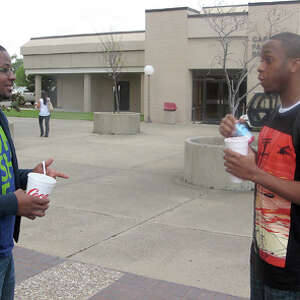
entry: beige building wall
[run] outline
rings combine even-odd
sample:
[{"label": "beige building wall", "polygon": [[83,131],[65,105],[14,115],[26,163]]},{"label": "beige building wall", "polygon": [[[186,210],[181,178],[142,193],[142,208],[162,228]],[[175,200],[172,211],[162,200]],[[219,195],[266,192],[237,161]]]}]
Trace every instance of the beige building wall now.
[{"label": "beige building wall", "polygon": [[[55,54],[33,55],[27,55],[24,61],[24,66],[29,72],[31,71],[47,69],[48,73],[55,69],[60,70],[58,69],[75,68],[93,68],[96,73],[98,68],[107,68],[107,64],[105,63],[104,58],[102,53],[66,53],[64,54]],[[144,51],[124,51],[122,55],[123,62],[124,68],[140,68],[144,66]]]},{"label": "beige building wall", "polygon": [[[151,108],[150,113],[152,121],[157,122],[164,122],[163,102],[176,102],[178,109],[176,117],[176,121],[180,123],[185,123],[191,121],[192,117],[192,92],[193,80],[191,70],[212,69],[221,69],[220,59],[223,54],[221,46],[217,39],[216,33],[211,27],[206,17],[186,8],[178,9],[152,10],[146,12],[145,65],[152,65],[156,71],[150,78],[150,100]],[[244,19],[244,25],[240,30],[235,32],[229,49],[231,56],[227,63],[227,67],[233,69],[239,69],[243,68],[242,60],[247,52],[247,14],[243,13],[238,17]],[[144,94],[145,118],[147,121],[148,95],[148,77],[145,76]],[[229,16],[224,19],[232,18]]]},{"label": "beige building wall", "polygon": [[[154,10],[146,11],[146,29],[145,52],[145,65],[152,65],[155,70],[154,74],[150,77],[150,115],[153,122],[164,122],[163,102],[175,102],[178,107],[176,114],[176,122],[183,123],[191,120],[192,92],[192,78],[190,70],[188,68],[188,26],[187,17],[189,13],[187,9],[173,9],[168,10]],[[144,95],[145,119],[147,119],[148,113],[148,77],[145,75]]]},{"label": "beige building wall", "polygon": [[[248,41],[249,39],[248,54],[249,58],[253,58],[253,64],[250,66],[254,69],[249,73],[247,85],[249,90],[258,84],[258,74],[257,69],[259,65],[260,59],[259,57],[261,48],[263,44],[270,36],[280,32],[289,31],[299,34],[300,29],[299,25],[300,19],[300,2],[296,3],[294,1],[290,3],[286,2],[274,3],[254,4],[256,3],[249,4],[248,29]],[[248,95],[248,100],[252,98],[255,92],[263,92],[263,88],[259,85]],[[280,21],[276,21],[277,17]]]},{"label": "beige building wall", "polygon": [[[201,14],[196,14],[192,15],[189,15],[188,20],[188,38],[216,38],[216,33],[214,29],[213,22],[209,21],[208,19],[218,20],[218,16],[213,16]],[[248,17],[246,12],[239,12],[239,15],[234,18],[239,18],[238,20],[244,19],[244,27],[240,27],[239,30],[234,31],[231,36],[237,38],[247,35],[247,21]],[[231,24],[233,24],[232,20],[232,16],[228,15],[226,16],[222,16],[222,20]]]},{"label": "beige building wall", "polygon": [[112,84],[111,80],[103,75],[100,75],[96,74],[92,76],[92,96],[91,94],[92,102],[92,110],[95,111],[113,111],[113,101]]},{"label": "beige building wall", "polygon": [[[213,23],[208,20],[209,17],[201,15],[193,15],[188,18],[188,61],[188,67],[191,69],[220,69],[221,67],[219,62],[221,57],[223,56],[223,51],[221,45],[218,41],[216,32],[213,29]],[[229,51],[232,59],[228,59],[227,66],[228,68],[237,69],[242,68],[243,54],[247,52],[247,14],[241,14],[238,18],[244,19],[244,26],[232,34],[233,39],[230,45]],[[231,16],[223,17],[224,22],[234,23],[230,20]],[[217,20],[219,17],[213,17]]]},{"label": "beige building wall", "polygon": [[[114,107],[113,108],[114,103],[113,94],[113,83],[111,79],[104,75],[96,75],[92,75],[92,96],[91,94],[92,102],[92,111],[113,111]],[[129,97],[130,111],[135,112],[140,112],[141,106],[141,88],[140,84],[141,84],[140,74],[127,74],[120,77],[120,81],[128,81],[130,86]]]},{"label": "beige building wall", "polygon": [[[220,59],[221,59],[223,54],[220,43],[214,39],[198,38],[189,39],[188,44],[188,69],[221,69]],[[247,46],[244,45],[244,43],[247,38],[246,37],[242,37],[235,40],[231,42],[231,57],[234,58],[227,61],[227,68],[234,69],[240,69],[243,67],[241,62],[243,59],[243,55],[247,50]]]},{"label": "beige building wall", "polygon": [[72,111],[83,111],[83,98],[84,96],[83,91],[84,87],[83,82],[83,75],[77,75],[72,74],[68,75],[62,75],[58,76],[57,101],[59,107]]}]

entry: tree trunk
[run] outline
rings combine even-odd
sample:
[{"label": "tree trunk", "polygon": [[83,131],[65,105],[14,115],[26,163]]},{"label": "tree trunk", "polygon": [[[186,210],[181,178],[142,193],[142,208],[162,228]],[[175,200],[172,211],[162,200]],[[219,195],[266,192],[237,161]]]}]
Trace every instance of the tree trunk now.
[{"label": "tree trunk", "polygon": [[120,107],[119,94],[117,81],[118,80],[114,79],[114,86],[115,92],[116,108],[118,114],[120,111]]}]

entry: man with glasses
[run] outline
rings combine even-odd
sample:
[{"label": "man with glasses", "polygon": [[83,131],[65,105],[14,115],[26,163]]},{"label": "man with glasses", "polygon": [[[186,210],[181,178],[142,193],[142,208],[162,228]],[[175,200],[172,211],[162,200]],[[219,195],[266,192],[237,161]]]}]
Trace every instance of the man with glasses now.
[{"label": "man with glasses", "polygon": [[[14,245],[13,238],[17,243],[19,234],[21,215],[33,220],[36,218],[45,216],[45,212],[48,208],[49,200],[41,199],[37,197],[27,195],[24,191],[27,183],[27,176],[29,172],[43,173],[42,163],[38,164],[33,170],[27,169],[19,169],[14,146],[10,133],[7,118],[0,109],[0,300],[10,300],[14,299],[14,288],[15,284],[14,265],[12,251]],[[12,69],[10,57],[6,49],[0,46],[0,100],[8,99],[12,96],[13,85],[16,78]],[[47,175],[53,177],[69,178],[65,174],[57,172],[49,167],[54,159],[50,159],[45,162]]]}]

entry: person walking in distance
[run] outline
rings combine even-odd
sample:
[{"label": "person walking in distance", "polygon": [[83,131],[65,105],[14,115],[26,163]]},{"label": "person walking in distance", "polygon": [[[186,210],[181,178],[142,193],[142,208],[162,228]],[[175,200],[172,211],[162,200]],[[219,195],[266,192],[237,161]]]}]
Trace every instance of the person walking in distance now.
[{"label": "person walking in distance", "polygon": [[[37,107],[39,110],[39,118],[40,136],[43,137],[48,137],[49,135],[49,127],[51,111],[50,112],[50,107],[52,107],[51,101],[46,92],[42,91],[42,96],[37,103]],[[45,136],[44,133],[44,128],[43,124],[45,120]]]},{"label": "person walking in distance", "polygon": [[[251,288],[251,300],[292,300],[300,299],[300,83],[300,36],[289,32],[285,32],[273,36],[263,45],[261,53],[261,62],[258,68],[260,82],[266,93],[276,93],[280,95],[281,107],[270,118],[259,134],[257,153],[249,148],[249,154],[245,156],[229,150],[225,150],[225,163],[226,171],[233,175],[255,183],[255,201],[253,237],[250,260]],[[225,137],[232,136],[237,120],[231,115],[227,115],[220,123],[220,133]]]},{"label": "person walking in distance", "polygon": [[[49,200],[41,199],[37,197],[26,194],[25,191],[27,183],[27,176],[29,172],[43,173],[43,167],[41,162],[33,169],[19,169],[17,159],[16,153],[10,132],[7,119],[0,108],[0,180],[1,184],[0,193],[0,300],[14,300],[14,294],[15,279],[14,270],[14,262],[12,252],[14,244],[13,238],[17,242],[19,237],[21,216],[23,216],[33,220],[37,217],[43,217],[48,208]],[[12,69],[10,56],[4,47],[0,46],[0,100],[6,100],[10,98],[12,94],[14,80],[16,79]],[[46,168],[46,175],[53,177],[59,177],[68,178],[68,176],[54,170],[49,167],[52,163],[54,159],[50,159],[45,162]]]}]

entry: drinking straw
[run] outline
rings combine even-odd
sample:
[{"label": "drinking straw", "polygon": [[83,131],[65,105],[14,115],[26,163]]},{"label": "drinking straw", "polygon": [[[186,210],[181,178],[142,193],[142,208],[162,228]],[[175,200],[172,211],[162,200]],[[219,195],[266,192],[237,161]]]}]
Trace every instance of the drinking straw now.
[{"label": "drinking straw", "polygon": [[45,161],[42,161],[43,171],[44,175],[46,175],[46,172]]}]

